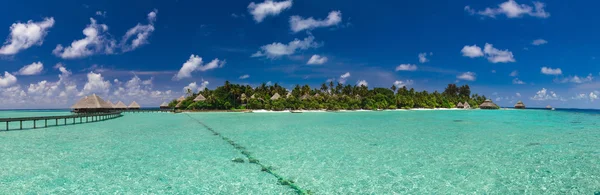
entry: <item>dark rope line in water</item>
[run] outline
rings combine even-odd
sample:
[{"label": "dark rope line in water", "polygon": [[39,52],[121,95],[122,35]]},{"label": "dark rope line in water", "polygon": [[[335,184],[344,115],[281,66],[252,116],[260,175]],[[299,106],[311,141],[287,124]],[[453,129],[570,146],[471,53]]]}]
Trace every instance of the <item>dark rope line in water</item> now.
[{"label": "dark rope line in water", "polygon": [[249,162],[261,166],[261,171],[266,172],[272,175],[277,178],[280,185],[284,185],[288,186],[296,191],[299,195],[305,195],[312,194],[311,190],[304,190],[294,183],[294,181],[287,179],[273,171],[273,169],[271,166],[267,166],[263,164],[256,158],[252,157],[251,153],[246,150],[246,148],[236,143],[232,140],[224,136],[220,133],[216,131],[199,120],[194,118],[186,113],[187,116],[196,121],[207,129],[213,133],[213,135],[217,136],[226,141],[242,154],[248,158]]}]

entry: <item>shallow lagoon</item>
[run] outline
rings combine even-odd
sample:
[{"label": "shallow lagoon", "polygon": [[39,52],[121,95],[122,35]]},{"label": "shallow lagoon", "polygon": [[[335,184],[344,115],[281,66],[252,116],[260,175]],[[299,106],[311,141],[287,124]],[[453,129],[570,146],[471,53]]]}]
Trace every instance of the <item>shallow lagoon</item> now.
[{"label": "shallow lagoon", "polygon": [[599,115],[540,110],[504,110],[494,111],[474,110],[469,111],[352,112],[291,114],[287,113],[194,113],[174,114],[162,113],[130,114],[120,118],[96,123],[31,130],[0,132],[0,180],[0,193],[116,193],[295,194],[294,190],[278,184],[276,178],[260,170],[258,165],[247,163],[233,163],[231,159],[244,156],[236,149],[210,132],[196,121],[200,121],[250,151],[261,163],[274,167],[274,172],[295,182],[299,187],[317,194],[463,194],[467,193],[488,194],[592,194],[600,189],[600,128],[597,123]]}]

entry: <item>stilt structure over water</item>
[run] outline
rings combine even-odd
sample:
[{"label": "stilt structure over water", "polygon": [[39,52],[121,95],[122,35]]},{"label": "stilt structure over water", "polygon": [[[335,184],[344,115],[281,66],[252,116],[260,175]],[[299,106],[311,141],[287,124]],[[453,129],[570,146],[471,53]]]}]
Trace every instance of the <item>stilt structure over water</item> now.
[{"label": "stilt structure over water", "polygon": [[128,109],[133,110],[137,110],[141,109],[141,106],[135,101],[133,101],[128,107]]},{"label": "stilt structure over water", "polygon": [[75,104],[71,107],[75,113],[86,113],[103,112],[107,112],[113,109],[112,105],[111,105],[95,94],[92,94],[81,99]]},{"label": "stilt structure over water", "polygon": [[126,110],[128,107],[121,101],[119,101],[113,108],[113,109],[118,110]]}]

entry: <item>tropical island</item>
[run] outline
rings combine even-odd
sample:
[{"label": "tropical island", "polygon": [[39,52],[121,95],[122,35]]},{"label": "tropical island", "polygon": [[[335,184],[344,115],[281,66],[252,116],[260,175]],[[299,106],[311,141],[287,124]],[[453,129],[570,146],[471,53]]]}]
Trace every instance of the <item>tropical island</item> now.
[{"label": "tropical island", "polygon": [[[293,110],[361,110],[402,109],[425,108],[431,109],[436,108],[463,108],[467,106],[477,108],[488,99],[477,94],[472,95],[469,85],[458,86],[450,83],[443,92],[414,91],[413,87],[409,89],[405,86],[399,88],[394,85],[389,88],[374,88],[370,89],[366,86],[335,84],[331,82],[322,84],[320,88],[312,88],[308,85],[297,85],[290,91],[276,83],[272,85],[263,84],[254,88],[248,85],[233,84],[226,80],[224,85],[212,90],[206,88],[196,93],[187,88],[186,95],[161,106],[182,110],[215,110],[250,109],[254,110],[261,109],[279,111],[288,109]],[[491,109],[500,108],[494,105]]]}]

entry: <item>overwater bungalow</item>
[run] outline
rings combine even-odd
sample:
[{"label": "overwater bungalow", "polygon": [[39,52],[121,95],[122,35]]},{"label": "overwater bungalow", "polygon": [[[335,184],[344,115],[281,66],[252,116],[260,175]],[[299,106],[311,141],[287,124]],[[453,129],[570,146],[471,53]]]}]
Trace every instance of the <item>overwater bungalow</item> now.
[{"label": "overwater bungalow", "polygon": [[111,108],[112,107],[116,106],[109,100],[107,102],[110,106],[111,104]]},{"label": "overwater bungalow", "polygon": [[120,101],[115,105],[114,104],[113,109],[118,110],[126,110],[128,107],[121,101]]},{"label": "overwater bungalow", "polygon": [[499,106],[498,106],[489,99],[488,99],[483,102],[485,103],[482,103],[479,107],[482,109],[499,109]]},{"label": "overwater bungalow", "polygon": [[464,108],[464,106],[460,101],[456,107],[457,108]]},{"label": "overwater bungalow", "polygon": [[133,101],[128,107],[128,109],[133,110],[137,110],[141,109],[141,106],[135,101]]},{"label": "overwater bungalow", "polygon": [[198,94],[198,96],[192,101],[197,102],[202,101],[206,101],[206,99],[202,94]]},{"label": "overwater bungalow", "polygon": [[463,105],[463,109],[471,109],[471,107],[469,103],[467,102],[466,101]]},{"label": "overwater bungalow", "polygon": [[277,93],[276,93],[269,99],[274,100],[278,100],[280,97],[281,96]]},{"label": "overwater bungalow", "polygon": [[526,107],[522,101],[518,101],[516,105],[515,103],[515,109],[525,109]]},{"label": "overwater bungalow", "polygon": [[71,107],[73,110],[73,112],[80,113],[101,112],[107,112],[113,109],[111,105],[95,94],[92,94],[81,99]]},{"label": "overwater bungalow", "polygon": [[169,104],[167,102],[163,102],[159,107],[161,109],[170,109]]},{"label": "overwater bungalow", "polygon": [[547,104],[546,109],[552,109],[553,107],[549,105],[548,106]]}]

